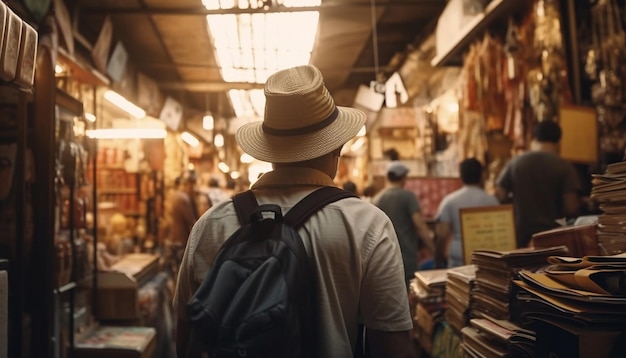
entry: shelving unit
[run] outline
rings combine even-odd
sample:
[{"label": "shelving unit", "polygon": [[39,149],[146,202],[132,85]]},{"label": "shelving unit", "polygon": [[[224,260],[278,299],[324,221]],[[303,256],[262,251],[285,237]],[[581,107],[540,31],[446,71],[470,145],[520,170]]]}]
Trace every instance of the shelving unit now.
[{"label": "shelving unit", "polygon": [[459,32],[456,38],[448,49],[437,49],[437,54],[431,61],[431,66],[435,67],[442,66],[460,66],[463,61],[463,55],[466,51],[471,43],[485,30],[497,22],[502,22],[506,23],[508,16],[517,13],[532,2],[525,0],[492,0],[485,8],[483,12],[477,15],[465,25],[462,31]]}]

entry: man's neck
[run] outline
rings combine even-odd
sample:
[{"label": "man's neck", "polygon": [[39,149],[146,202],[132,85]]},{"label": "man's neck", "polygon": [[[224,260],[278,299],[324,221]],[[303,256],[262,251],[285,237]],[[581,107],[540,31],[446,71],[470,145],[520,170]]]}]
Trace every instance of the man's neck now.
[{"label": "man's neck", "polygon": [[553,153],[558,154],[559,152],[559,143],[531,141],[531,150],[536,151],[540,151]]},{"label": "man's neck", "polygon": [[404,181],[400,181],[398,182],[389,182],[389,187],[398,188],[403,188],[404,186]]}]

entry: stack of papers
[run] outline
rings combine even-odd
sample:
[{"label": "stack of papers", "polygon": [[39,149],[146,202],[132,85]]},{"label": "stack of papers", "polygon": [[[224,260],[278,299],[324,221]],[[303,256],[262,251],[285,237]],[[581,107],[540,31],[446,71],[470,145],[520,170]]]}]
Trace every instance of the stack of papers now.
[{"label": "stack of papers", "polygon": [[476,275],[476,266],[472,264],[453,268],[448,270],[445,292],[446,307],[445,318],[448,323],[457,333],[461,332],[461,329],[469,324],[469,316],[471,304],[471,292],[473,288]]},{"label": "stack of papers", "polygon": [[608,164],[604,174],[593,174],[592,187],[590,198],[599,203],[599,206],[603,213],[598,216],[598,240],[606,255],[611,255],[626,252],[626,162]]},{"label": "stack of papers", "polygon": [[474,289],[472,290],[471,317],[480,318],[487,316],[502,320],[510,320],[514,315],[511,308],[512,303],[516,302],[512,283],[518,272],[524,269],[534,271],[547,265],[549,256],[563,256],[567,254],[567,246],[557,246],[543,249],[525,248],[508,251],[484,250],[475,250],[472,255],[472,263],[477,267]]},{"label": "stack of papers", "polygon": [[537,320],[566,322],[582,327],[621,327],[626,320],[626,253],[609,256],[587,256],[579,258],[557,256],[549,258],[550,265],[541,272],[520,271],[519,279],[513,282],[522,289],[518,294],[518,299],[523,302],[521,315],[529,320]]}]

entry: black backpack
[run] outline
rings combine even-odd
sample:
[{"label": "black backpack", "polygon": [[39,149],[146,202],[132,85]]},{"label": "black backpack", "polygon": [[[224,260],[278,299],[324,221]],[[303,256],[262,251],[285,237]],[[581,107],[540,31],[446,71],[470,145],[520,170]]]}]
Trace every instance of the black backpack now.
[{"label": "black backpack", "polygon": [[312,265],[297,230],[315,212],[331,202],[356,195],[335,187],[323,187],[306,196],[283,217],[280,206],[272,204],[258,206],[256,199],[250,190],[234,195],[233,200],[241,226],[222,246],[216,256],[213,266],[188,304],[188,316],[191,323],[191,356],[205,351],[211,357],[315,357],[316,315],[314,311],[314,294],[316,287]]}]

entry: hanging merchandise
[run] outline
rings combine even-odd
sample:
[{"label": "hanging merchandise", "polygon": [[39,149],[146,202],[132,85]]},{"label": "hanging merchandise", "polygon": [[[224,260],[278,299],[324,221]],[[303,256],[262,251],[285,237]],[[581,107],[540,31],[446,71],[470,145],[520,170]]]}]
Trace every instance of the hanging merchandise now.
[{"label": "hanging merchandise", "polygon": [[505,54],[505,65],[503,79],[503,87],[505,103],[506,108],[505,112],[503,133],[511,139],[515,141],[519,144],[523,145],[523,108],[525,97],[525,83],[524,79],[525,67],[525,62],[523,61],[524,49],[520,37],[519,27],[513,20],[513,18],[509,18],[504,48]]},{"label": "hanging merchandise", "polygon": [[584,66],[584,72],[587,78],[593,82],[591,89],[591,100],[597,109],[600,128],[600,148],[603,153],[622,153],[626,145],[626,139],[621,128],[623,126],[626,110],[624,103],[626,99],[625,87],[626,69],[626,36],[623,18],[626,9],[622,9],[615,0],[600,0],[591,9],[591,47],[587,50]]},{"label": "hanging merchandise", "polygon": [[527,75],[528,87],[528,98],[533,111],[534,119],[539,122],[545,120],[558,120],[558,111],[561,104],[566,103],[571,103],[571,95],[567,79],[567,65],[565,59],[558,0],[540,0],[536,2],[534,11],[535,21],[532,46],[532,59],[535,61]]}]

